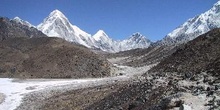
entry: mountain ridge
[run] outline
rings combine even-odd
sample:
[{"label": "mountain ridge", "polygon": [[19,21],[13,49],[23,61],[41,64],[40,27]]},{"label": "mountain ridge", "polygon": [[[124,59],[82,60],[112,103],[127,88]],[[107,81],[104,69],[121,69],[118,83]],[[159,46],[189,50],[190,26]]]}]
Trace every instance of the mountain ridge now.
[{"label": "mountain ridge", "polygon": [[27,25],[25,26],[36,28],[36,27],[27,21],[25,21],[20,18],[16,16],[13,20],[14,21],[23,25]]},{"label": "mountain ridge", "polygon": [[55,10],[51,12],[48,17],[43,20],[43,22],[38,25],[37,28],[42,31],[42,32],[50,37],[59,37],[66,40],[71,42],[75,42],[85,46],[87,47],[91,47],[91,42],[88,43],[88,42],[83,41],[83,39],[87,39],[87,41],[91,40],[89,38],[91,35],[88,34],[76,26],[71,24],[64,14],[58,10]]},{"label": "mountain ridge", "polygon": [[[148,48],[149,46],[172,45],[177,45],[188,42],[189,41],[194,39],[198,36],[205,33],[212,29],[220,27],[220,22],[218,19],[220,16],[219,9],[220,11],[220,1],[217,1],[211,9],[193,18],[188,19],[187,21],[166,35],[163,39],[153,43],[149,39],[142,37],[141,33],[134,35],[132,39],[131,36],[127,39],[119,41],[114,40],[105,33],[104,30],[99,30],[93,35],[89,34],[81,29],[75,25],[71,24],[66,16],[60,11],[56,9],[49,14],[49,16],[44,19],[43,22],[38,25],[37,28],[38,29],[50,37],[59,37],[71,42],[74,42],[85,46],[89,48],[95,48],[108,52],[117,52],[129,50],[139,48]],[[96,34],[98,33],[103,33],[101,34]]]},{"label": "mountain ridge", "polygon": [[0,17],[0,40],[7,40],[8,38],[21,37],[33,38],[36,37],[48,37],[40,31],[33,27],[29,27],[28,25],[22,23],[28,23],[25,21],[16,21],[19,19],[15,20],[17,19],[11,19],[4,17]]},{"label": "mountain ridge", "polygon": [[[56,9],[49,14],[49,16],[44,19],[43,22],[38,25],[37,28],[50,37],[59,37],[64,39],[68,41],[78,43],[85,46],[89,48],[98,48],[102,50],[103,51],[112,52],[116,52],[133,49],[138,48],[147,48],[151,42],[145,42],[150,40],[145,37],[139,36],[143,38],[141,38],[138,40],[143,40],[143,41],[139,43],[143,43],[141,44],[137,44],[140,42],[133,42],[126,39],[122,41],[116,41],[110,38],[104,31],[105,30],[98,30],[97,33],[92,36],[92,35],[85,32],[75,25],[71,24],[66,16],[60,11]],[[136,46],[127,46],[124,44],[131,44]],[[126,43],[127,40],[130,43]],[[123,43],[124,45],[121,44]]]},{"label": "mountain ridge", "polygon": [[181,25],[179,26],[171,32],[166,35],[162,40],[157,41],[154,45],[174,45],[172,44],[178,45],[183,43],[187,43],[187,42],[192,40],[196,38],[196,37],[205,33],[215,28],[219,28],[220,26],[220,19],[217,18],[220,18],[220,1],[218,1],[218,2],[214,4],[212,8],[205,12],[201,14],[189,19]]}]

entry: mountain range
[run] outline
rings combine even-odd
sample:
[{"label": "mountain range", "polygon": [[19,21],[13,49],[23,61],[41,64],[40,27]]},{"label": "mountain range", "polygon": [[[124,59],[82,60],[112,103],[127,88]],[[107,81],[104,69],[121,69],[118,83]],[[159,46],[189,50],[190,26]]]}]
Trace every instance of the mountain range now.
[{"label": "mountain range", "polygon": [[102,30],[100,30],[95,34],[93,36],[84,31],[75,25],[71,24],[67,17],[61,12],[58,10],[53,10],[49,15],[49,16],[44,19],[43,22],[36,26],[34,26],[28,22],[23,20],[18,17],[14,17],[16,18],[12,19],[18,23],[31,27],[36,28],[41,31],[45,34],[50,37],[58,37],[67,40],[67,41],[77,43],[92,49],[99,49],[103,51],[112,52],[116,52],[128,50],[138,48],[147,48],[152,42],[144,36],[139,33],[135,33],[129,37],[129,39],[124,40],[120,41],[116,41],[112,39]]},{"label": "mountain range", "polygon": [[[196,110],[220,110],[220,47],[220,23],[219,19],[220,9],[220,0],[210,10],[189,20],[178,27],[163,39],[153,43],[144,36],[137,32],[133,34],[127,39],[120,41],[116,41],[112,39],[101,28],[96,34],[91,35],[78,27],[70,23],[67,17],[59,10],[55,10],[37,26],[35,26],[28,22],[17,17],[11,19],[0,17],[0,88],[5,88],[0,90],[0,109],[5,110],[9,109],[24,110],[46,110],[55,109],[59,110],[68,109],[93,110]],[[28,78],[34,78],[33,80]]]},{"label": "mountain range", "polygon": [[185,43],[196,38],[196,37],[205,33],[215,28],[219,28],[220,26],[220,1],[216,2],[213,7],[209,10],[201,14],[187,20],[186,22],[179,26],[174,30],[168,34],[161,40],[153,44],[155,45],[170,45],[174,44],[176,45],[180,44]]},{"label": "mountain range", "polygon": [[134,49],[139,48],[146,48],[150,46],[173,45],[178,45],[184,43],[185,43],[196,38],[196,37],[209,31],[212,29],[220,27],[220,18],[219,20],[220,14],[220,1],[218,1],[211,9],[193,18],[188,19],[187,21],[165,36],[163,39],[153,43],[148,39],[144,36],[139,33],[135,33],[132,35],[127,39],[119,41],[114,40],[109,37],[103,30],[99,30],[96,34],[92,35],[84,31],[75,25],[71,24],[67,17],[61,12],[59,10],[55,10],[50,13],[49,16],[44,19],[43,22],[36,26],[34,26],[28,22],[23,20],[16,16],[13,20],[26,26],[36,28],[41,31],[45,34],[50,37],[58,37],[66,40],[70,42],[74,42],[85,46],[89,48],[95,49],[99,49],[103,51],[110,52],[116,52]]}]

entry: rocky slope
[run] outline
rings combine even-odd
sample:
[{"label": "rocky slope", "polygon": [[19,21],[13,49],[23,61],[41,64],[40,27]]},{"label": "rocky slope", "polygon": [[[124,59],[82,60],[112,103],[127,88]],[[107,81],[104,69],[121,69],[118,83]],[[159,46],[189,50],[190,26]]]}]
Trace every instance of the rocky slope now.
[{"label": "rocky slope", "polygon": [[106,55],[110,58],[123,57],[125,59],[118,63],[120,64],[137,67],[138,66],[142,66],[151,64],[158,63],[162,60],[176,51],[179,47],[176,46],[183,45],[189,41],[194,39],[200,35],[205,33],[212,29],[219,27],[220,27],[220,18],[219,20],[220,12],[219,13],[220,5],[220,1],[218,1],[211,9],[206,12],[202,13],[202,14],[190,19],[174,30],[166,36],[161,40],[150,44],[149,48],[143,49],[138,49],[130,50],[122,52],[119,52],[113,55]]},{"label": "rocky slope", "polygon": [[94,77],[99,77],[110,76],[110,68],[111,64],[107,61],[101,57],[91,51],[85,47],[72,43],[66,41],[58,38],[48,37],[40,31],[33,27],[25,24],[28,23],[17,18],[10,21],[8,18],[0,18],[0,63],[1,61],[0,68],[0,77],[8,77],[31,78],[71,78]]},{"label": "rocky slope", "polygon": [[37,28],[27,26],[20,23],[15,20],[11,20],[7,18],[1,17],[0,18],[0,40],[4,40],[10,37],[10,38],[15,37],[25,37],[29,38],[40,37],[47,37],[46,35],[36,29]]},{"label": "rocky slope", "polygon": [[[105,96],[104,99],[100,100],[86,108],[91,110],[104,109],[119,110],[117,109],[128,110],[189,110],[216,110],[220,109],[220,90],[219,59],[220,53],[219,47],[220,33],[220,29],[214,29],[209,32],[200,36],[184,45],[180,45],[173,50],[173,54],[169,55],[157,65],[143,75],[146,80],[136,81],[138,82],[133,81],[131,85],[122,87],[116,92],[112,92],[111,95]],[[132,51],[121,52],[116,55],[108,56],[111,58],[121,59],[120,63],[123,65],[123,60],[127,60],[138,55],[140,56],[143,55],[144,50],[148,53],[146,56],[150,55],[149,49],[137,49]],[[136,57],[141,59],[140,57]]]},{"label": "rocky slope", "polygon": [[136,49],[124,51],[112,54],[113,53],[103,53],[103,54],[106,58],[113,59],[123,59],[119,61],[121,62],[114,62],[120,65],[123,65],[135,67],[141,67],[147,65],[157,64],[158,63],[165,58],[170,55],[174,52],[176,51],[177,47],[173,45],[169,46],[151,46],[145,49]]},{"label": "rocky slope", "polygon": [[31,28],[31,27],[36,28],[35,26],[31,24],[27,21],[25,21],[18,17],[13,18],[15,19],[11,19],[17,23],[19,23],[23,25],[27,26]]},{"label": "rocky slope", "polygon": [[180,46],[178,50],[170,56],[159,63],[156,67],[152,68],[151,72],[152,71],[169,72],[188,73],[195,73],[206,72],[210,72],[214,75],[219,76],[219,72],[220,68],[219,68],[220,56],[220,43],[219,45],[220,39],[220,29],[214,29],[207,33],[202,35],[195,39],[189,42],[185,45]]},{"label": "rocky slope", "polygon": [[9,38],[3,41],[1,41],[0,50],[1,55],[0,60],[1,61],[0,68],[0,77],[8,77],[29,78],[70,78],[101,77],[110,76],[110,63],[97,55],[86,48],[75,44],[70,43],[64,40],[58,38],[46,37],[42,37],[40,38]]},{"label": "rocky slope", "polygon": [[[21,106],[16,110],[25,110],[29,108],[41,109],[46,110],[54,109],[55,108],[59,110],[66,109],[71,109],[73,108],[79,110],[138,110],[155,109],[157,108],[164,109],[169,107],[168,102],[169,104],[169,100],[163,101],[160,107],[154,107],[161,102],[157,102],[158,99],[163,98],[162,94],[167,92],[165,91],[170,89],[170,87],[165,88],[165,87],[158,89],[155,90],[156,93],[150,93],[150,88],[153,87],[149,84],[151,83],[146,83],[142,82],[141,84],[135,83],[137,84],[129,84],[129,82],[125,82],[123,83],[119,83],[99,86],[95,87],[91,87],[83,89],[66,91],[66,92],[59,91],[53,92],[51,90],[51,94],[53,94],[53,96],[45,99],[41,98],[43,94],[39,94],[35,93],[34,94],[30,94],[29,99],[26,98],[25,102],[29,102],[31,107]],[[144,92],[147,90],[149,92]]]}]

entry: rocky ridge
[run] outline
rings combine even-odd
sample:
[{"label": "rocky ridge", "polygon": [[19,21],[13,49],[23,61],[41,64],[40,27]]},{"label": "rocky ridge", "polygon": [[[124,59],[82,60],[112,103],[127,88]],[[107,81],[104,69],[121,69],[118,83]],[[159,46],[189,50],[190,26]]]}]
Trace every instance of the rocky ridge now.
[{"label": "rocky ridge", "polygon": [[178,45],[183,43],[187,43],[189,41],[194,39],[200,35],[201,35],[211,30],[216,28],[220,28],[220,18],[219,20],[220,14],[220,1],[216,2],[211,9],[203,13],[192,18],[191,18],[181,25],[167,35],[161,40],[153,44],[156,45]]},{"label": "rocky ridge", "polygon": [[48,37],[40,31],[33,27],[30,27],[17,22],[16,20],[11,20],[7,18],[3,17],[0,17],[0,40],[4,40],[8,38],[21,37],[33,38],[38,37]]}]

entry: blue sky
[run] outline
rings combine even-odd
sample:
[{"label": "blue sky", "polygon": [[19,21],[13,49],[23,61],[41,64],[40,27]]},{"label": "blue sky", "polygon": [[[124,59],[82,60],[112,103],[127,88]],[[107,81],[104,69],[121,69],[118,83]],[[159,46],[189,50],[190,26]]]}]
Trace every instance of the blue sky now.
[{"label": "blue sky", "polygon": [[1,0],[0,5],[0,16],[12,18],[18,16],[22,19],[28,21],[34,25],[37,25],[42,22],[44,18],[48,16],[51,11],[57,9],[64,13],[71,23],[78,26],[83,30],[93,35],[100,29],[104,30],[109,36],[115,40],[119,40],[127,38],[133,33],[137,32],[141,33],[151,40],[154,41],[162,39],[165,35],[169,33],[188,19],[200,14],[210,9],[217,0]]}]

